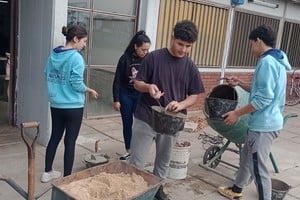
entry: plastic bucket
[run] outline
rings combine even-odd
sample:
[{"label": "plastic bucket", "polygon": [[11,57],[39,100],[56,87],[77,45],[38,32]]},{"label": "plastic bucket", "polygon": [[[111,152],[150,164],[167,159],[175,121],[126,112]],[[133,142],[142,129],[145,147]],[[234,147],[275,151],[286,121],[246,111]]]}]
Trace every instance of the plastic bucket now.
[{"label": "plastic bucket", "polygon": [[172,179],[182,179],[186,178],[187,174],[187,168],[189,160],[191,143],[186,141],[184,142],[178,143],[173,147],[173,151],[171,156],[171,160],[169,166],[169,170],[168,177]]},{"label": "plastic bucket", "polygon": [[290,188],[290,186],[286,183],[280,180],[276,179],[271,179],[272,183],[272,198],[270,199],[275,200],[280,200],[284,199],[284,198],[288,192]]},{"label": "plastic bucket", "polygon": [[167,111],[162,107],[158,106],[151,106],[152,110],[152,120],[151,127],[157,132],[163,134],[175,135],[177,132],[183,130],[185,122],[186,116],[185,114],[179,112],[175,113]]}]

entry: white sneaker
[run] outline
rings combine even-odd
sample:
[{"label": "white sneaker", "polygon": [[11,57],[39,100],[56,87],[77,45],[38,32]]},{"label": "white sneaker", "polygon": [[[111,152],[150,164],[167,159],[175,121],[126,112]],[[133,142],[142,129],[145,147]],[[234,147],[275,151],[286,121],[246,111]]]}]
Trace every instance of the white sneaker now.
[{"label": "white sneaker", "polygon": [[60,177],[61,176],[61,172],[52,170],[53,171],[48,172],[44,172],[41,177],[41,182],[46,183],[54,179],[56,179]]}]

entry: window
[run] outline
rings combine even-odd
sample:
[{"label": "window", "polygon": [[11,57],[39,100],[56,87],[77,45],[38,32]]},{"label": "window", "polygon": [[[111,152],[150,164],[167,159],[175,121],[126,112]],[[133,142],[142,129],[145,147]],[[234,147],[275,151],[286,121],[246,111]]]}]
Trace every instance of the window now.
[{"label": "window", "polygon": [[117,13],[125,15],[129,15],[131,16],[136,14],[137,1],[135,0],[121,0],[123,1],[117,0],[95,0],[94,3],[94,9],[108,12]]},{"label": "window", "polygon": [[76,7],[81,8],[91,8],[91,1],[89,0],[68,0],[68,6]]},{"label": "window", "polygon": [[139,4],[139,0],[68,0],[68,25],[73,24],[79,24],[87,28],[89,34],[88,43],[86,49],[82,52],[86,61],[85,80],[87,85],[100,93],[100,97],[98,100],[90,99],[87,94],[85,112],[85,117],[90,117],[107,115],[118,114],[113,110],[112,101],[112,84],[115,68],[119,58],[122,54],[136,30],[137,19],[137,9]]},{"label": "window", "polygon": [[109,16],[97,14],[95,14],[93,18],[93,27],[92,38],[93,38],[91,50],[91,65],[116,65],[117,62],[120,56],[123,52],[127,45],[133,35],[135,28],[135,20],[128,18],[118,18],[113,16]]}]

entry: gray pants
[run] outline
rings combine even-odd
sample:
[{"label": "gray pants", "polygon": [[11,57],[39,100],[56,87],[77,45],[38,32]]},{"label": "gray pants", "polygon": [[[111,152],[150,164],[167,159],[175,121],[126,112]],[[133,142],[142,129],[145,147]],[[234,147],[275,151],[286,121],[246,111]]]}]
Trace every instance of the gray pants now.
[{"label": "gray pants", "polygon": [[259,197],[259,200],[271,200],[271,178],[268,171],[268,165],[269,155],[271,151],[272,142],[279,135],[279,131],[264,132],[260,132],[248,130],[247,137],[240,156],[240,167],[237,173],[237,176],[234,184],[239,187],[243,188],[254,180],[256,185]]},{"label": "gray pants", "polygon": [[156,132],[146,123],[134,117],[131,145],[131,156],[129,160],[130,163],[141,169],[144,169],[152,143],[155,141],[156,145],[156,154],[154,164],[153,174],[162,178],[166,178],[168,174],[169,165],[171,157],[173,146],[175,145],[177,137],[172,136],[164,134],[160,134]]}]

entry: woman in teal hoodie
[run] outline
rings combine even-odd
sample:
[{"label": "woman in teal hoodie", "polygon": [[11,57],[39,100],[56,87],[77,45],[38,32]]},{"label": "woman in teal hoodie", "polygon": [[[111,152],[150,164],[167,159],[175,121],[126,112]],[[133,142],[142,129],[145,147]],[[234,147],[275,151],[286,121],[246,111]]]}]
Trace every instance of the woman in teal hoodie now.
[{"label": "woman in teal hoodie", "polygon": [[51,137],[47,146],[45,161],[45,171],[42,175],[41,180],[43,182],[48,182],[61,176],[61,172],[52,169],[53,162],[58,145],[65,131],[64,142],[65,147],[64,158],[64,176],[67,176],[71,174],[74,160],[75,146],[81,125],[83,114],[85,99],[85,93],[88,92],[93,98],[98,99],[98,93],[84,84],[83,73],[84,75],[85,62],[82,56],[79,52],[81,50],[86,46],[87,38],[87,31],[81,26],[74,25],[69,27],[63,27],[62,32],[66,38],[66,46],[60,46],[54,49],[48,59],[45,70],[48,92],[48,98],[50,103],[52,123],[52,128]]},{"label": "woman in teal hoodie", "polygon": [[244,107],[229,112],[224,115],[224,123],[228,125],[234,124],[242,115],[249,114],[248,130],[245,143],[240,156],[240,166],[236,178],[232,187],[219,187],[217,192],[231,199],[242,199],[242,189],[253,180],[256,185],[259,200],[271,200],[271,178],[268,171],[268,160],[273,140],[278,137],[279,132],[283,127],[283,117],[282,112],[285,104],[286,84],[287,71],[292,70],[284,51],[272,48],[275,44],[276,39],[274,30],[269,26],[263,25],[258,27],[251,32],[249,37],[251,45],[252,53],[259,58],[252,80],[251,85],[244,82],[236,77],[228,77],[228,83],[234,86],[238,85],[250,93],[249,98],[249,103]]}]

